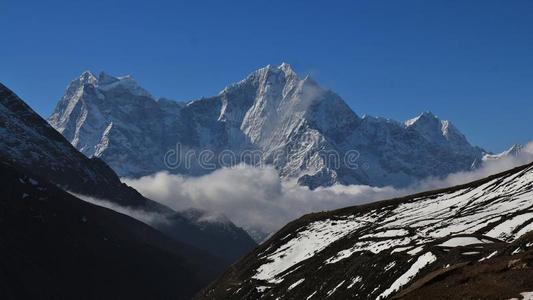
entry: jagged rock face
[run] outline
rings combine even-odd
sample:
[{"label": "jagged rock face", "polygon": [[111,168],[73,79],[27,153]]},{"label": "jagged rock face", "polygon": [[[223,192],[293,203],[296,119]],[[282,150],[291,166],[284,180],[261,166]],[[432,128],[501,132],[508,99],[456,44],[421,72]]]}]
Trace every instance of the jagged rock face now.
[{"label": "jagged rock face", "polygon": [[174,118],[175,113],[179,112],[179,104],[172,102],[164,101],[160,104],[152,100],[151,96],[143,90],[129,77],[119,79],[111,77],[105,74],[101,74],[98,79],[87,71],[70,84],[65,95],[58,104],[56,111],[49,119],[50,123],[60,132],[81,152],[90,157],[99,157],[111,164],[114,170],[120,175],[144,174],[151,171],[155,168],[163,168],[163,160],[153,160],[160,155],[159,149],[169,149],[173,144],[166,144],[164,137],[180,132],[176,127],[179,121]]},{"label": "jagged rock face", "polygon": [[[0,157],[26,169],[33,174],[40,176],[68,191],[109,201],[122,206],[159,214],[165,217],[166,221],[150,224],[175,239],[210,252],[222,259],[225,263],[229,264],[255,247],[255,243],[247,233],[228,220],[208,222],[202,221],[200,217],[178,212],[144,197],[134,189],[121,182],[115,172],[98,157],[89,158],[78,151],[60,134],[9,89],[0,84],[0,153]],[[67,95],[79,95],[81,100],[86,94],[85,90],[98,93],[93,87],[80,82],[91,83],[97,80],[89,74],[85,73],[69,89]],[[140,97],[147,97],[146,93],[135,87],[128,78],[124,84],[103,76],[104,82],[114,85],[112,93],[121,93],[120,89],[127,88],[128,93],[134,93]],[[72,135],[77,141],[78,145],[88,145],[78,137],[85,128],[80,126],[79,131],[74,130]],[[63,103],[65,109],[72,112],[80,109],[77,103]],[[86,121],[91,119],[90,114],[84,114]],[[151,137],[138,137],[143,139]]]},{"label": "jagged rock face", "polygon": [[[0,84],[0,134],[2,141],[0,145],[0,156],[23,166],[42,176],[46,176],[52,182],[74,192],[87,193],[92,187],[99,186],[91,192],[92,196],[108,197],[112,195],[117,203],[123,204],[127,197],[129,206],[138,206],[143,205],[144,201],[140,195],[136,195],[122,185],[118,177],[106,164],[96,157],[89,159],[80,153],[44,120],[40,117],[25,103],[6,87]],[[121,192],[113,194],[113,190]]]},{"label": "jagged rock face", "polygon": [[[451,188],[327,212],[310,214],[288,224],[254,251],[237,263],[197,298],[204,299],[393,299],[401,296],[411,300],[410,295],[431,295],[429,298],[441,299],[442,294],[433,295],[429,291],[439,289],[453,299],[453,290],[469,299],[468,295],[505,295],[514,292],[531,291],[533,284],[532,280],[515,283],[510,280],[498,288],[491,286],[490,276],[486,276],[484,283],[477,282],[478,286],[487,286],[493,294],[480,292],[452,279],[461,270],[463,277],[476,277],[476,273],[468,274],[469,270],[487,270],[502,278],[501,272],[513,269],[531,270],[530,259],[521,255],[509,258],[524,251],[533,252],[532,235],[526,240],[518,240],[533,229],[533,163],[482,180]],[[525,272],[508,271],[509,278],[520,278]],[[451,273],[452,280],[444,277]],[[496,266],[491,269],[492,261]]]},{"label": "jagged rock face", "polygon": [[213,168],[202,168],[194,159],[190,165],[170,166],[164,163],[165,155],[179,144],[182,151],[192,150],[197,154],[206,149],[214,151],[213,169],[226,165],[215,156],[225,150],[230,150],[237,155],[231,163],[248,162],[242,153],[246,151],[258,151],[260,158],[252,163],[273,164],[284,178],[297,178],[300,183],[311,187],[326,186],[335,183],[403,186],[428,176],[440,176],[470,168],[473,162],[482,158],[484,150],[470,145],[464,136],[448,121],[442,121],[430,113],[425,113],[416,118],[403,123],[381,118],[361,117],[354,113],[340,97],[333,92],[322,88],[309,77],[301,78],[286,63],[276,67],[267,66],[252,73],[245,79],[226,88],[216,96],[193,101],[185,104],[162,99],[156,100],[145,91],[130,77],[116,78],[103,74],[97,78],[87,71],[72,82],[49,119],[50,124],[60,132],[78,149],[89,157],[94,156],[102,158],[121,176],[137,177],[163,170],[190,175],[206,174]]}]

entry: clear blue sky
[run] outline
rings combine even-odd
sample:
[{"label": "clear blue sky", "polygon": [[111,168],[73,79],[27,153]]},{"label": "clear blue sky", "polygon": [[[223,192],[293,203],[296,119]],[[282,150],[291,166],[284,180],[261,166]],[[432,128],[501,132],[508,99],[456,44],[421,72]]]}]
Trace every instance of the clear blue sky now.
[{"label": "clear blue sky", "polygon": [[300,74],[310,73],[318,82],[340,94],[359,115],[368,114],[403,120],[428,110],[455,123],[473,143],[492,151],[499,151],[516,142],[525,142],[533,138],[533,1],[252,1],[71,1],[44,1],[0,0],[0,25],[2,29],[0,49],[0,80],[20,95],[41,115],[48,116],[70,80],[87,69],[97,72],[104,70],[113,75],[131,74],[154,95],[183,100],[213,95],[229,84],[239,80],[255,69],[268,64],[291,63]]}]

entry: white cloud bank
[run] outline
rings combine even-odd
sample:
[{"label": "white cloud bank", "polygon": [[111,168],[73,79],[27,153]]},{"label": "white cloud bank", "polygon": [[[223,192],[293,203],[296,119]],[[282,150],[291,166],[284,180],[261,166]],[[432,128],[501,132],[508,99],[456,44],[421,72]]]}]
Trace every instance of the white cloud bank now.
[{"label": "white cloud bank", "polygon": [[234,168],[220,169],[202,177],[189,177],[162,172],[136,179],[123,179],[124,182],[133,187],[145,196],[177,210],[195,208],[224,214],[236,224],[250,231],[271,232],[278,230],[288,222],[307,213],[333,209],[406,195],[421,191],[457,185],[478,179],[533,161],[533,143],[529,143],[519,157],[510,156],[484,163],[482,167],[474,171],[452,174],[443,179],[427,179],[414,186],[400,189],[389,187],[374,187],[358,185],[343,186],[339,185],[311,190],[306,187],[299,186],[292,182],[282,182],[276,170],[270,167],[262,168],[240,165]]},{"label": "white cloud bank", "polygon": [[265,232],[271,232],[278,229],[289,221],[306,213],[337,208],[392,197],[398,193],[395,189],[387,187],[383,188],[378,188],[366,186],[337,186],[326,188],[320,188],[312,191],[307,188],[291,183],[281,181],[277,171],[271,167],[259,168],[244,165],[240,165],[234,168],[226,168],[217,170],[210,174],[199,177],[190,177],[160,172],[156,174],[138,179],[123,179],[124,182],[133,187],[145,196],[177,210],[183,210],[191,207],[224,214],[237,225],[249,230],[255,230]]},{"label": "white cloud bank", "polygon": [[163,215],[158,213],[153,212],[145,211],[141,209],[135,209],[128,207],[122,206],[104,199],[95,198],[90,196],[69,192],[72,195],[86,202],[102,207],[109,209],[114,211],[131,217],[146,224],[153,226],[156,226],[162,223],[168,222],[167,218]]}]

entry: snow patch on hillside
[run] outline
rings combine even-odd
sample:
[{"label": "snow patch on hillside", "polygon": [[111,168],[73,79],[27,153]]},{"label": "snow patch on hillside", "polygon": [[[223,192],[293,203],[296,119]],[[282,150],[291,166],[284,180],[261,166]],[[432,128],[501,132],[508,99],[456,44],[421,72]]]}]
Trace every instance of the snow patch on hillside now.
[{"label": "snow patch on hillside", "polygon": [[376,298],[379,299],[383,299],[387,297],[392,293],[399,290],[403,286],[411,281],[418,273],[421,269],[432,263],[436,261],[437,257],[430,252],[428,252],[420,256],[419,256],[413,265],[403,274],[387,289]]}]

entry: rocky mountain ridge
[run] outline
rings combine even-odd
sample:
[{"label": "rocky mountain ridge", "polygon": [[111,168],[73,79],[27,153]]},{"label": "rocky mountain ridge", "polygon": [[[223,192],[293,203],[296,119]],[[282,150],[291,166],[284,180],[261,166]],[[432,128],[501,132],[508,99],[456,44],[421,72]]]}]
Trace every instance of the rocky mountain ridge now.
[{"label": "rocky mountain ridge", "polygon": [[[50,124],[67,138],[76,148],[89,157],[99,157],[107,163],[122,177],[138,177],[164,170],[185,175],[201,175],[226,165],[220,154],[230,150],[233,156],[228,163],[270,164],[274,166],[284,179],[296,179],[302,184],[313,188],[337,183],[352,184],[404,186],[428,176],[439,177],[455,172],[469,169],[474,161],[482,159],[486,151],[470,145],[464,136],[448,121],[443,121],[428,112],[403,123],[387,119],[367,116],[359,117],[335,92],[321,88],[309,75],[301,79],[287,63],[276,66],[267,66],[252,73],[243,80],[223,89],[217,96],[181,103],[155,98],[143,89],[130,77],[112,77],[103,73],[97,77],[87,71],[71,83],[49,119]],[[206,149],[214,155],[202,163],[198,156]],[[184,163],[183,153],[192,150],[193,158]],[[250,153],[259,157],[245,156]]]}]

